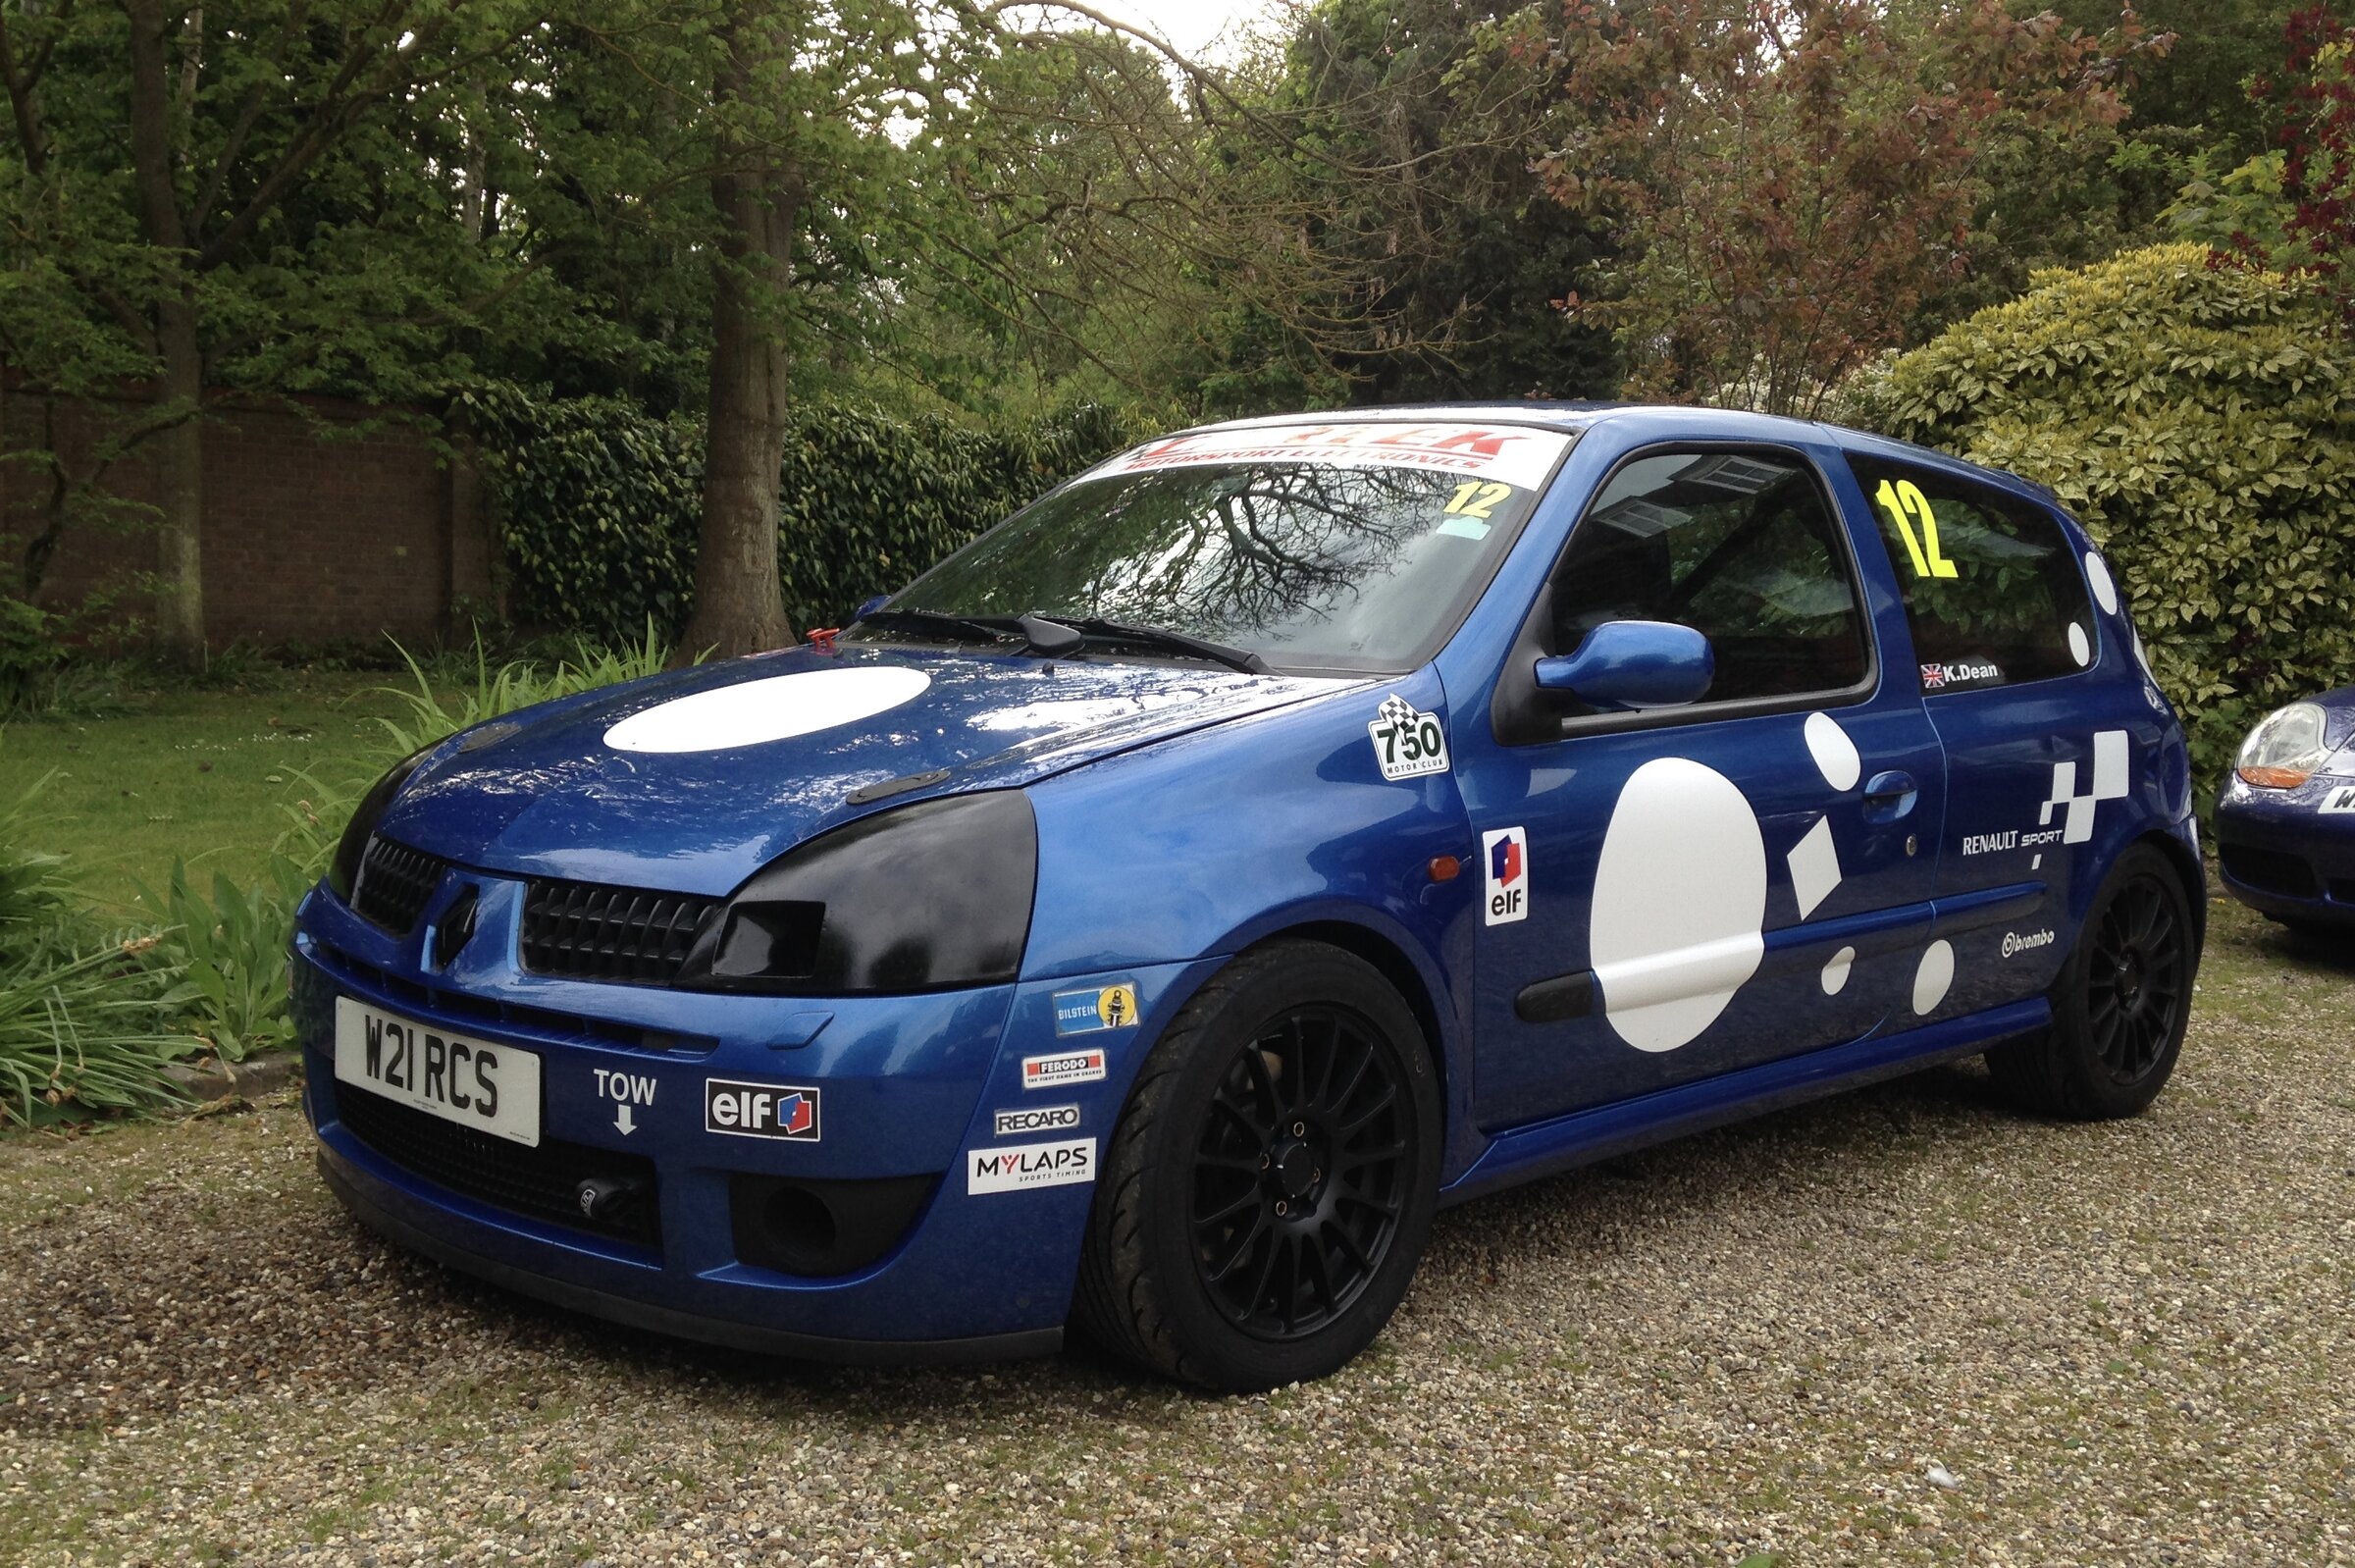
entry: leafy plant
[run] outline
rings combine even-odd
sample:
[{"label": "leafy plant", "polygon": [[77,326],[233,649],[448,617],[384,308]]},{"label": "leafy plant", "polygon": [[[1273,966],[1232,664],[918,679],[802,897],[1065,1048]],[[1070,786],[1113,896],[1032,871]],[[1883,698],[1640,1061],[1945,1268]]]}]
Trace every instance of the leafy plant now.
[{"label": "leafy plant", "polygon": [[44,684],[64,659],[64,650],[49,630],[49,618],[38,606],[12,597],[0,596],[0,714],[34,708]]},{"label": "leafy plant", "polygon": [[2041,273],[2026,296],[1971,317],[1875,376],[1850,410],[1855,421],[2048,483],[2086,523],[2127,595],[2159,683],[2186,716],[2202,787],[2219,780],[2248,723],[2271,706],[2343,680],[2355,653],[2355,345],[2336,332],[2328,279],[2212,266],[2206,245],[2174,244],[2134,251],[2086,269]]},{"label": "leafy plant", "polygon": [[194,1042],[166,1022],[180,997],[168,967],[153,963],[140,940],[75,942],[55,927],[29,949],[0,964],[0,1121],[35,1122],[68,1102],[90,1110],[123,1109],[173,1102],[183,1098],[161,1069],[193,1050]]},{"label": "leafy plant", "polygon": [[192,890],[185,862],[176,860],[162,895],[140,884],[141,899],[162,917],[162,929],[157,934],[159,956],[181,976],[179,1023],[225,1061],[236,1062],[257,1051],[291,1043],[292,1027],[288,1012],[288,945],[293,910],[307,884],[292,862],[274,856],[265,882],[242,889],[224,873],[214,874],[209,900]]}]

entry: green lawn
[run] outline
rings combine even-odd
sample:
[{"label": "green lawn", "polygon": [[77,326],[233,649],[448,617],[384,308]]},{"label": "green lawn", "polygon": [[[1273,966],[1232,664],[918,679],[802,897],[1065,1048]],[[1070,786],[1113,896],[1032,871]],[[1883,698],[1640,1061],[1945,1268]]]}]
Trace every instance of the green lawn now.
[{"label": "green lawn", "polygon": [[247,689],[173,689],[131,694],[124,711],[103,717],[15,720],[0,729],[0,799],[9,799],[47,774],[37,808],[34,848],[64,853],[93,900],[127,907],[136,899],[135,881],[160,886],[176,857],[186,860],[207,883],[216,867],[242,881],[254,878],[288,820],[286,810],[305,794],[298,770],[334,780],[353,770],[350,758],[372,745],[372,714],[395,712],[398,701],[378,691],[408,677],[378,672],[280,673]]}]

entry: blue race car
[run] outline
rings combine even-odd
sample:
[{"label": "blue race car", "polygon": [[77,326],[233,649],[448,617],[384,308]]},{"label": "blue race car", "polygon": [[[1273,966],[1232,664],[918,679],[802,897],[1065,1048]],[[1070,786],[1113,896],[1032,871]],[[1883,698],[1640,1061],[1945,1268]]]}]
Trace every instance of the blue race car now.
[{"label": "blue race car", "polygon": [[1048,1352],[1071,1324],[1146,1367],[1220,1389],[1255,1389],[1334,1370],[1374,1338],[1402,1296],[1438,1207],[1615,1152],[1936,1063],[1985,1053],[2000,1083],[2040,1112],[2088,1119],[2139,1112],[2175,1065],[2204,932],[2187,755],[2100,556],[2046,492],[1926,451],[1818,425],[1715,411],[1533,405],[1410,409],[1220,424],[1138,446],[1063,485],[817,646],[683,671],[561,701],[461,733],[403,761],[369,794],[298,921],[293,986],[322,1170],[343,1204],[388,1236],[464,1271],[629,1325],[788,1355],[903,1360]]},{"label": "blue race car", "polygon": [[2292,928],[2322,931],[2355,926],[2355,688],[2343,687],[2289,705],[2270,714],[2250,731],[2217,804],[2215,822],[2220,869],[2224,887],[2244,904]]}]

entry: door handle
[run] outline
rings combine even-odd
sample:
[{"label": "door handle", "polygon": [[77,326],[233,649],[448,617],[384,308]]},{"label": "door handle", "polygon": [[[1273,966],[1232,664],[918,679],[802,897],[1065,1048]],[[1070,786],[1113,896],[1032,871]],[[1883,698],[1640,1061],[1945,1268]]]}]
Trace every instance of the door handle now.
[{"label": "door handle", "polygon": [[1878,823],[1896,822],[1910,813],[1918,798],[1918,787],[1910,774],[1902,770],[1885,770],[1874,775],[1865,783],[1863,791],[1863,814],[1867,821]]}]

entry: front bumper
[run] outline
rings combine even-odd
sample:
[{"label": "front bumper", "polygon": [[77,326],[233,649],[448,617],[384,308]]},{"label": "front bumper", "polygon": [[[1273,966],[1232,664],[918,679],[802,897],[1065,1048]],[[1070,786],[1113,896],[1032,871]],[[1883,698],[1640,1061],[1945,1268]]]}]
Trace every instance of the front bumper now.
[{"label": "front bumper", "polygon": [[[726,996],[534,977],[515,965],[509,901],[495,878],[481,878],[480,931],[445,972],[425,968],[431,916],[414,937],[392,938],[319,892],[299,912],[292,967],[295,1021],[306,1055],[306,1103],[327,1183],[358,1219],[406,1247],[525,1293],[634,1326],[747,1349],[846,1360],[937,1360],[1045,1353],[1060,1343],[1094,1188],[1090,1182],[970,1193],[971,1153],[1085,1136],[1102,1149],[1138,1060],[1192,982],[1194,966],[1162,967],[922,996],[822,1000]],[[384,1132],[384,1097],[337,1081],[333,1059],[338,996],[454,1033],[537,1053],[542,1061],[542,1144],[591,1162],[628,1162],[648,1175],[654,1213],[643,1234],[612,1234],[548,1207],[508,1201],[503,1179],[428,1178],[411,1149]],[[874,1259],[839,1274],[794,1275],[774,1260],[750,1261],[735,1220],[747,1183],[916,1184],[925,1195]],[[822,1096],[821,1137],[810,1143],[706,1131],[705,1079],[818,1086]],[[1057,1036],[1054,997],[1099,981],[1134,986],[1137,1023],[1077,1038]],[[1021,1060],[1083,1044],[1104,1050],[1104,1077],[1026,1091]],[[1052,1133],[994,1135],[996,1111],[1074,1106],[1077,1124]],[[630,1083],[631,1117],[622,1118],[613,1088]]]},{"label": "front bumper", "polygon": [[2221,881],[2236,899],[2261,913],[2282,919],[2355,925],[2355,810],[2331,810],[2355,780],[2319,774],[2296,790],[2260,790],[2231,779],[2218,804],[2215,824]]}]

